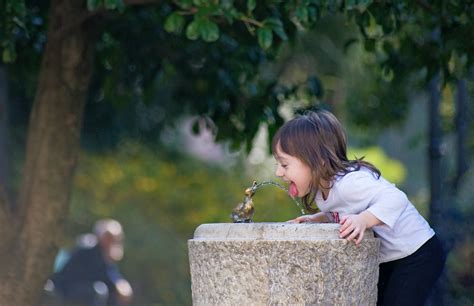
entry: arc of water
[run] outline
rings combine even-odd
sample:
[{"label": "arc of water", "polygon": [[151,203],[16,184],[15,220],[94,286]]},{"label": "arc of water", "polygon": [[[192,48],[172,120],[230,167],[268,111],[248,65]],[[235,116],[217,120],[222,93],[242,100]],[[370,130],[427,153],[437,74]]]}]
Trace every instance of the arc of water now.
[{"label": "arc of water", "polygon": [[[283,190],[288,194],[288,189],[284,186],[276,182],[270,181],[265,181],[258,183],[253,186],[252,187],[252,193],[255,193],[258,188],[268,185],[272,185],[277,187]],[[290,197],[296,204],[300,210],[302,215],[306,214],[300,203],[294,198],[290,196]]]}]

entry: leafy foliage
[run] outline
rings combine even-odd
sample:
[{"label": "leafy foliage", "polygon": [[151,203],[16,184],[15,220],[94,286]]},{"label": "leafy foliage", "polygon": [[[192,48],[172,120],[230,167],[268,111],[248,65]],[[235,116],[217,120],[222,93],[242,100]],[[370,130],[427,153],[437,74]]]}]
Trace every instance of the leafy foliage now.
[{"label": "leafy foliage", "polygon": [[360,158],[364,157],[364,160],[369,162],[375,165],[381,172],[384,177],[389,181],[395,184],[399,184],[403,183],[406,177],[406,170],[403,165],[400,161],[392,160],[386,156],[381,148],[377,147],[371,147],[367,148],[349,148],[348,153],[348,158],[351,159]]},{"label": "leafy foliage", "polygon": [[[104,30],[97,48],[98,56],[86,114],[85,132],[86,138],[92,139],[98,135],[102,139],[107,139],[107,145],[116,144],[121,133],[134,137],[144,137],[155,142],[157,138],[156,131],[173,118],[187,113],[198,114],[213,121],[219,139],[232,139],[236,148],[242,143],[250,144],[260,123],[266,123],[273,132],[283,121],[277,110],[284,98],[299,89],[295,87],[287,88],[278,82],[279,74],[262,77],[260,68],[277,56],[282,42],[291,41],[298,29],[309,27],[322,16],[335,14],[342,10],[354,10],[363,11],[368,1],[351,2],[346,8],[343,2],[337,4],[331,1],[170,1],[158,6],[143,7],[126,5],[128,1],[114,0],[89,0],[87,5],[94,15],[101,16],[107,10],[111,11],[103,18]],[[31,37],[42,37],[44,43],[45,13],[49,8],[41,2],[22,12],[25,20],[41,20],[38,27],[28,27],[33,32]],[[27,39],[23,44],[20,38],[26,33],[26,29],[17,26],[9,32],[18,34],[4,37],[4,41],[14,47],[33,43]],[[30,48],[12,50],[22,63],[31,57]],[[131,112],[152,114],[132,121],[119,119]],[[5,20],[11,20],[21,15],[10,11]],[[103,135],[111,132],[100,130],[112,125],[114,135]],[[23,70],[16,65],[12,71],[15,75]],[[40,53],[44,45],[35,44]],[[20,93],[25,84],[19,81]],[[100,140],[88,145],[97,147]],[[30,66],[28,73],[36,69]],[[4,25],[1,30],[8,30]]]},{"label": "leafy foliage", "polygon": [[[88,0],[87,5],[90,10],[114,10],[122,13],[107,19],[106,30],[98,47],[101,54],[97,68],[95,91],[90,95],[95,99],[108,100],[120,105],[131,103],[123,101],[150,101],[157,93],[157,87],[163,88],[163,82],[176,85],[172,90],[180,99],[181,111],[195,112],[213,119],[224,117],[225,124],[217,123],[219,138],[236,137],[236,144],[253,138],[258,120],[270,124],[282,122],[275,110],[280,103],[271,97],[277,90],[276,75],[272,81],[255,78],[261,65],[276,55],[281,42],[294,38],[296,29],[309,28],[323,16],[345,12],[355,23],[362,34],[363,45],[378,65],[376,73],[386,77],[375,80],[379,85],[371,88],[360,84],[359,89],[373,91],[372,99],[358,99],[354,95],[350,113],[357,123],[381,125],[400,120],[408,110],[404,90],[407,82],[415,83],[432,77],[433,73],[442,70],[446,82],[462,77],[473,64],[473,3],[454,1],[429,3],[422,1],[383,2],[361,1],[208,1],[168,1],[160,8],[137,9],[120,0]],[[39,29],[34,23],[45,19],[38,12],[48,8],[41,4],[30,9],[23,1],[6,0],[0,28],[3,58],[4,62],[12,62],[20,55],[22,62],[32,54],[19,54],[24,37],[34,41]],[[155,47],[135,48],[145,42],[174,41],[169,47],[157,43]],[[169,112],[158,117],[173,118],[169,103],[159,109]],[[247,110],[254,100],[264,101],[270,108],[258,104]],[[249,120],[249,131],[243,132],[238,126]],[[251,87],[256,95],[240,95]],[[243,112],[237,116],[229,116],[236,108]],[[205,75],[209,82],[203,82],[197,75]],[[223,85],[214,95],[216,87],[208,84]],[[112,85],[119,83],[119,91]],[[375,92],[376,87],[384,90]]]},{"label": "leafy foliage", "polygon": [[362,12],[352,11],[348,13],[357,24],[363,37],[363,44],[367,53],[373,55],[365,60],[374,63],[378,66],[372,68],[379,78],[365,84],[378,84],[374,86],[366,86],[359,84],[360,90],[373,92],[370,99],[362,100],[355,96],[349,105],[351,115],[358,124],[381,126],[399,121],[404,118],[409,106],[407,97],[410,93],[406,90],[417,86],[424,87],[433,77],[437,73],[441,73],[444,84],[455,82],[459,79],[469,77],[470,70],[474,63],[474,35],[472,31],[474,16],[474,4],[470,1],[454,1],[400,1],[396,2],[374,1]]}]

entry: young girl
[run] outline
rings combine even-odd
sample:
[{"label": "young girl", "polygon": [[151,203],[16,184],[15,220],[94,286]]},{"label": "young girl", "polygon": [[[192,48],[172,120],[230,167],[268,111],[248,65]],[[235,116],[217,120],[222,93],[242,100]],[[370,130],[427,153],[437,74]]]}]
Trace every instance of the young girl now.
[{"label": "young girl", "polygon": [[342,126],[332,114],[326,111],[308,112],[289,121],[279,129],[273,139],[272,146],[273,153],[277,161],[276,175],[288,183],[290,196],[301,197],[306,208],[311,212],[317,211],[312,205],[315,201],[320,212],[310,215],[301,216],[291,221],[295,223],[312,222],[335,222],[340,224],[340,237],[359,244],[362,240],[366,229],[370,227],[381,241],[377,305],[423,305],[443,268],[445,257],[440,243],[433,230],[408,199],[405,194],[383,178],[379,170],[372,165],[359,159],[349,160],[346,155],[346,140]]}]

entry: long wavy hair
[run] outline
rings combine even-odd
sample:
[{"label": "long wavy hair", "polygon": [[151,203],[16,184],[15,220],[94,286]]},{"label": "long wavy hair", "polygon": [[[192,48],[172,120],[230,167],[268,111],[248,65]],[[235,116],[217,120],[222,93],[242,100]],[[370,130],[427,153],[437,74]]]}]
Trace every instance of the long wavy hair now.
[{"label": "long wavy hair", "polygon": [[347,157],[347,142],[343,127],[335,116],[331,113],[324,110],[318,111],[308,111],[285,123],[275,134],[272,141],[272,151],[275,155],[278,144],[282,152],[289,155],[297,158],[310,167],[312,175],[312,181],[310,184],[310,192],[302,198],[303,203],[309,212],[315,212],[318,210],[313,205],[317,193],[321,187],[321,180],[329,182],[332,187],[332,182],[337,175],[344,175],[353,171],[358,171],[361,167],[365,167],[369,169],[379,178],[381,173],[375,166],[370,163],[363,161],[363,157],[350,160]]}]

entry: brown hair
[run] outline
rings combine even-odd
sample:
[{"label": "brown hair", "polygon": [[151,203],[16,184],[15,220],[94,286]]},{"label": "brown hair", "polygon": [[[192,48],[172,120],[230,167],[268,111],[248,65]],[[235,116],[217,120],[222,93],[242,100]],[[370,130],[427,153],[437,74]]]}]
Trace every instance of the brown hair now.
[{"label": "brown hair", "polygon": [[320,187],[321,180],[331,182],[336,175],[344,175],[350,172],[359,170],[362,166],[367,168],[374,172],[380,178],[380,171],[373,165],[360,159],[348,160],[346,151],[347,143],[343,127],[334,115],[327,111],[322,110],[316,112],[312,111],[308,111],[303,114],[298,116],[284,124],[277,132],[274,136],[272,142],[272,151],[275,155],[278,144],[283,152],[299,159],[304,163],[308,165],[312,171],[312,181],[310,185],[310,192],[302,198],[305,208],[310,212],[314,212],[318,210],[311,206]]}]

